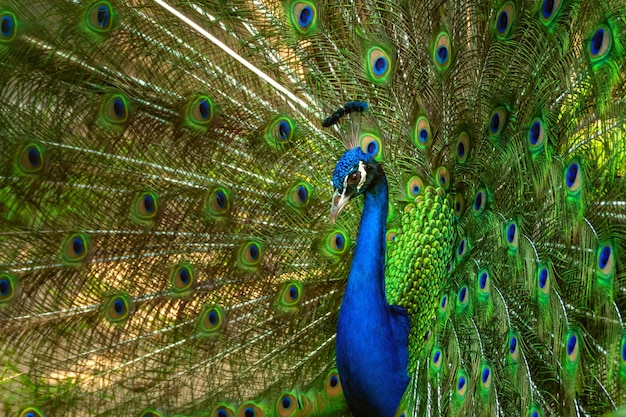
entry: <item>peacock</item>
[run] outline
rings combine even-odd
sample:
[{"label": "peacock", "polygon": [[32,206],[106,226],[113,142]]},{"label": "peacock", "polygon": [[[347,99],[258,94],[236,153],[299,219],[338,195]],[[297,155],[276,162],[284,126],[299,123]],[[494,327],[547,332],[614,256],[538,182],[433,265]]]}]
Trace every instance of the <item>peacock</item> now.
[{"label": "peacock", "polygon": [[626,0],[232,0],[0,0],[0,410],[6,416],[261,417],[331,416],[378,417],[449,416],[593,416],[623,413],[626,399]]}]

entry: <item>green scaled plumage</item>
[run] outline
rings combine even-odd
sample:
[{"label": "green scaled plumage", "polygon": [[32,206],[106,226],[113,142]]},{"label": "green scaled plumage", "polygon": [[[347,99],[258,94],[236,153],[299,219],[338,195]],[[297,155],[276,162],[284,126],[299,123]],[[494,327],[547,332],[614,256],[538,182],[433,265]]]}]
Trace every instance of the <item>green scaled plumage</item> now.
[{"label": "green scaled plumage", "polygon": [[[382,165],[389,183],[386,283],[387,302],[403,307],[410,315],[409,386],[396,415],[520,415],[529,416],[600,415],[626,407],[626,8],[625,0],[412,1],[246,1],[0,0],[0,397],[0,412],[15,416],[342,416],[349,416],[334,358],[336,321],[357,236],[360,202],[345,210],[334,226],[328,219],[333,190],[328,180],[344,146],[359,147]],[[326,130],[320,122],[351,99],[368,102],[369,112]]]},{"label": "green scaled plumage", "polygon": [[[390,245],[386,271],[386,287],[388,303],[404,306],[411,317],[411,330],[409,338],[411,349],[409,353],[409,371],[414,370],[417,365],[417,360],[427,354],[424,342],[427,332],[433,330],[432,326],[441,292],[446,287],[448,271],[447,267],[451,261],[452,249],[451,244],[453,240],[452,211],[450,201],[444,198],[446,192],[441,188],[426,187],[415,199],[413,204],[406,205],[401,227],[394,240]],[[406,271],[412,271],[410,277]]]}]

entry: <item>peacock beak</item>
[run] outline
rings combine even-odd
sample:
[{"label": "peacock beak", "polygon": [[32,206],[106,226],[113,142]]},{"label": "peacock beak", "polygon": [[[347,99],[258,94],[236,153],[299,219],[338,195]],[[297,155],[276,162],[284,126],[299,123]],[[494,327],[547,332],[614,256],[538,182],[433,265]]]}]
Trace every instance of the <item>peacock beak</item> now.
[{"label": "peacock beak", "polygon": [[330,213],[330,219],[334,224],[338,216],[342,209],[346,206],[351,197],[346,195],[346,190],[345,188],[340,194],[339,190],[335,190],[333,198],[333,202]]}]

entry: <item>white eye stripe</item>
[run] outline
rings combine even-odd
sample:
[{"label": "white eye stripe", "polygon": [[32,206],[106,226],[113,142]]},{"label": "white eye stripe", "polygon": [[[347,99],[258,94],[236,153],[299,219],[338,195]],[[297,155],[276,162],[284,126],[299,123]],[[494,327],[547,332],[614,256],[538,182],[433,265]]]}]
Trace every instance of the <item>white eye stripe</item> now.
[{"label": "white eye stripe", "polygon": [[[360,179],[358,184],[356,186],[358,192],[361,188],[364,184],[366,179],[366,171],[365,166],[362,161],[359,161],[359,165],[358,170],[360,174]],[[344,178],[343,184],[343,188],[344,190],[347,188],[350,175],[349,175]]]},{"label": "white eye stripe", "polygon": [[359,161],[359,167],[358,169],[361,175],[360,176],[360,180],[358,184],[357,185],[357,191],[360,191],[361,187],[364,185],[366,178],[367,172],[366,174],[365,166],[362,161]]}]

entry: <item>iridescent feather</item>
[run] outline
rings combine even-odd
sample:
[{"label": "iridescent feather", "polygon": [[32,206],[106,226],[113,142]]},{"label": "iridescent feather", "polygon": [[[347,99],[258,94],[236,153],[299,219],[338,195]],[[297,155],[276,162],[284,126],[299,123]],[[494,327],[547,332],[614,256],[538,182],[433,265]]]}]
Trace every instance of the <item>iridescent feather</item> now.
[{"label": "iridescent feather", "polygon": [[[626,3],[622,0],[495,0],[318,2],[314,0],[246,1],[0,0],[0,367],[0,411],[20,417],[104,415],[131,416],[340,416],[505,415],[544,416],[621,414],[626,406]],[[329,212],[350,187],[352,203]]]}]

